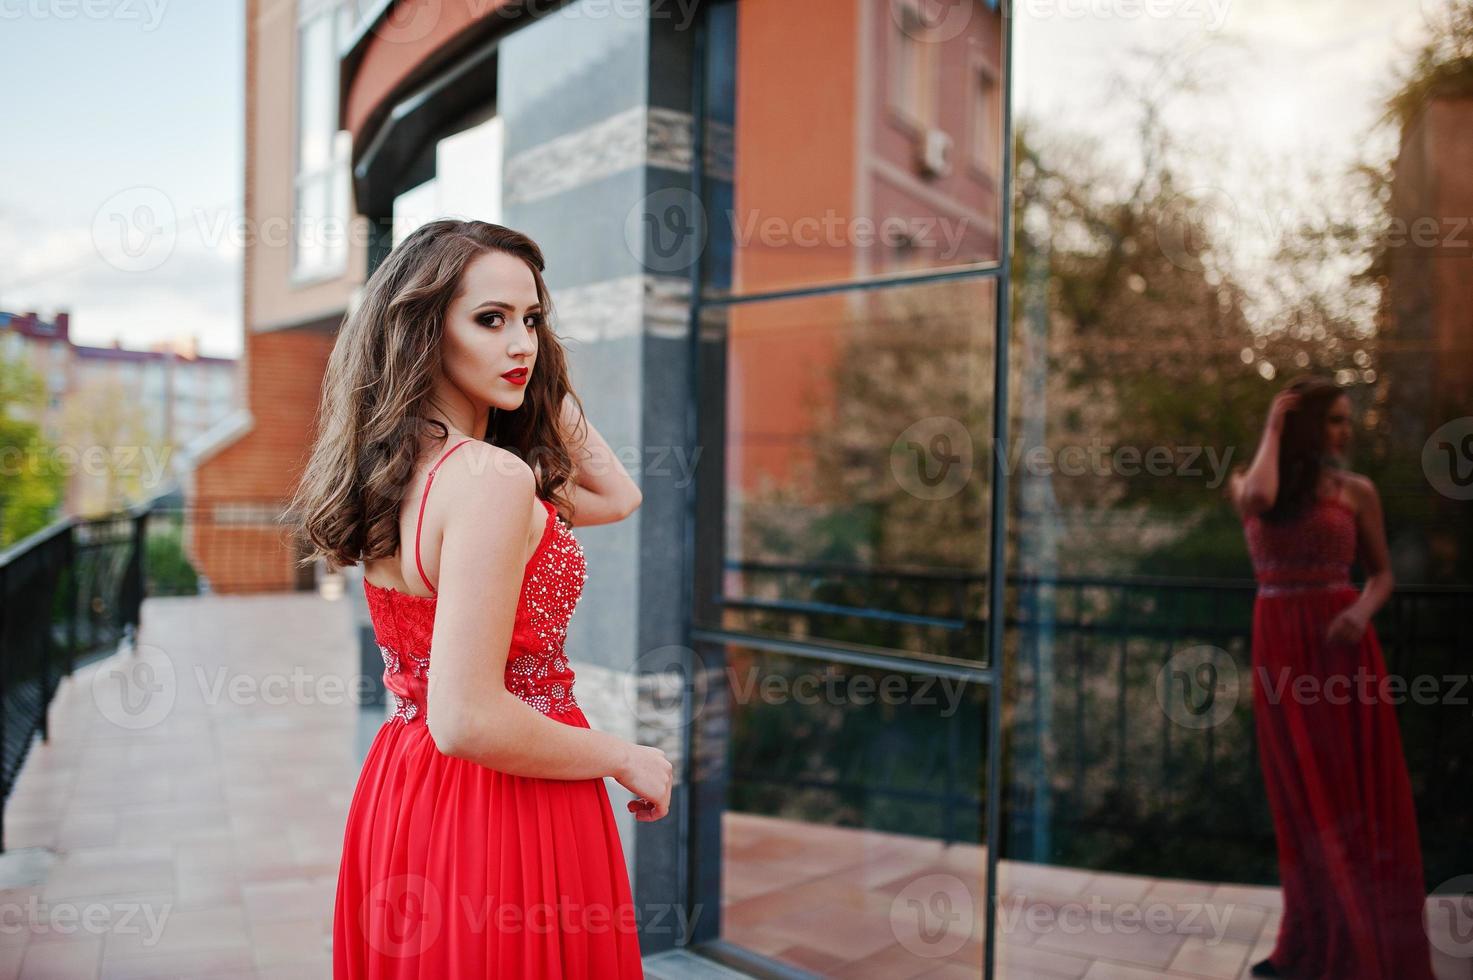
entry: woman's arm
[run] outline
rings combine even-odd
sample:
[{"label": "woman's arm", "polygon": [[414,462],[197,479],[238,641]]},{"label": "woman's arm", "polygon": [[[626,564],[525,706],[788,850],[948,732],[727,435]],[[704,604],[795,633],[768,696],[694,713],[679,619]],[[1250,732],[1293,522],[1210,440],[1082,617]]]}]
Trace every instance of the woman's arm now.
[{"label": "woman's arm", "polygon": [[439,751],[510,774],[569,780],[611,776],[635,794],[656,802],[656,808],[638,819],[651,821],[667,813],[673,768],[662,751],[592,729],[565,724],[548,717],[507,690],[505,674],[534,508],[546,517],[535,497],[535,479],[530,469],[511,452],[480,442],[448,460],[439,472],[426,527],[443,527],[438,566],[438,586],[425,721]]},{"label": "woman's arm", "polygon": [[1234,474],[1230,482],[1230,490],[1234,505],[1245,518],[1273,507],[1278,491],[1278,458],[1284,417],[1298,402],[1298,393],[1280,392],[1273,400],[1254,458],[1245,474]]},{"label": "woman's arm", "polygon": [[1357,600],[1335,617],[1328,629],[1328,642],[1358,644],[1369,621],[1388,601],[1394,589],[1394,577],[1391,569],[1382,508],[1374,483],[1364,476],[1352,476],[1348,485],[1355,500],[1359,560],[1367,575],[1365,584]]},{"label": "woman's arm", "polygon": [[641,491],[592,422],[586,419],[573,398],[565,395],[560,419],[572,453],[574,463],[573,492],[574,519],[578,527],[613,523],[628,517],[640,506],[642,499]]}]

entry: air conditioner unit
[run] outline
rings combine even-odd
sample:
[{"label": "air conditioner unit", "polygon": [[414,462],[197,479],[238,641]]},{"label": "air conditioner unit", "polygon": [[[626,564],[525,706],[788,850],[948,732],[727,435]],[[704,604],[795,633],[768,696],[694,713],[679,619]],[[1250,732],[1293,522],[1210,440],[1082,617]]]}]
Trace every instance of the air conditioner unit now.
[{"label": "air conditioner unit", "polygon": [[951,154],[953,141],[949,133],[939,128],[930,128],[925,131],[919,144],[921,169],[929,177],[943,177],[951,173]]}]

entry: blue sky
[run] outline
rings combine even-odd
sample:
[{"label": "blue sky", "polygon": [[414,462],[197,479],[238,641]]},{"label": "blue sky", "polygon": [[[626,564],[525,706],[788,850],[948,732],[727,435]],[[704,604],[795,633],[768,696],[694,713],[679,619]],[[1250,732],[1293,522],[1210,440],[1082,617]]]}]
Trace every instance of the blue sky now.
[{"label": "blue sky", "polygon": [[[3,90],[4,153],[0,160],[0,310],[72,311],[73,337],[80,343],[138,346],[183,335],[198,335],[204,353],[232,355],[240,351],[240,254],[229,238],[213,244],[197,233],[200,211],[240,218],[243,132],[243,4],[237,0],[5,0],[0,5],[0,86]],[[119,262],[106,248],[110,212],[120,208],[162,228],[174,217],[168,258],[155,264]],[[140,200],[154,209],[136,211]]]}]

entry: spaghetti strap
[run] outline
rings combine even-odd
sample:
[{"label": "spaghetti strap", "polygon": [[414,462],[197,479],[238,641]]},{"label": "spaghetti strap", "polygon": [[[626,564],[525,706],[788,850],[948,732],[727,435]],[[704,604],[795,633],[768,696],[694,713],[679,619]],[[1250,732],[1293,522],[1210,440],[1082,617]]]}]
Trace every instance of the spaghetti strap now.
[{"label": "spaghetti strap", "polygon": [[415,534],[415,554],[416,566],[421,578],[432,594],[438,592],[426,576],[420,560],[420,534],[424,513],[429,491],[436,471],[448,456],[461,446],[474,440],[470,438],[466,438],[445,452],[429,471],[422,494]]}]

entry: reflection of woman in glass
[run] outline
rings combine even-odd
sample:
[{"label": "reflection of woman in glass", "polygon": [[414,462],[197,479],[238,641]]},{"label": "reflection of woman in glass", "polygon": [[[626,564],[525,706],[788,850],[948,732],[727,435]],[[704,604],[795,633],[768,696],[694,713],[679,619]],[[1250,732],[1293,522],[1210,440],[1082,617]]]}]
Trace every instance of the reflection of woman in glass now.
[{"label": "reflection of woman in glass", "polygon": [[[1384,685],[1385,665],[1371,617],[1390,597],[1392,581],[1379,497],[1372,481],[1342,468],[1351,429],[1350,398],[1329,380],[1304,377],[1276,396],[1252,465],[1233,474],[1228,489],[1241,518],[1259,586],[1252,624],[1253,698],[1259,758],[1275,825],[1284,909],[1275,949],[1251,970],[1254,976],[1381,980],[1432,980],[1430,954],[1422,919],[1425,892],[1415,813],[1395,712],[1396,688]],[[1367,575],[1363,590],[1349,584],[1350,564],[1357,559]]]}]

